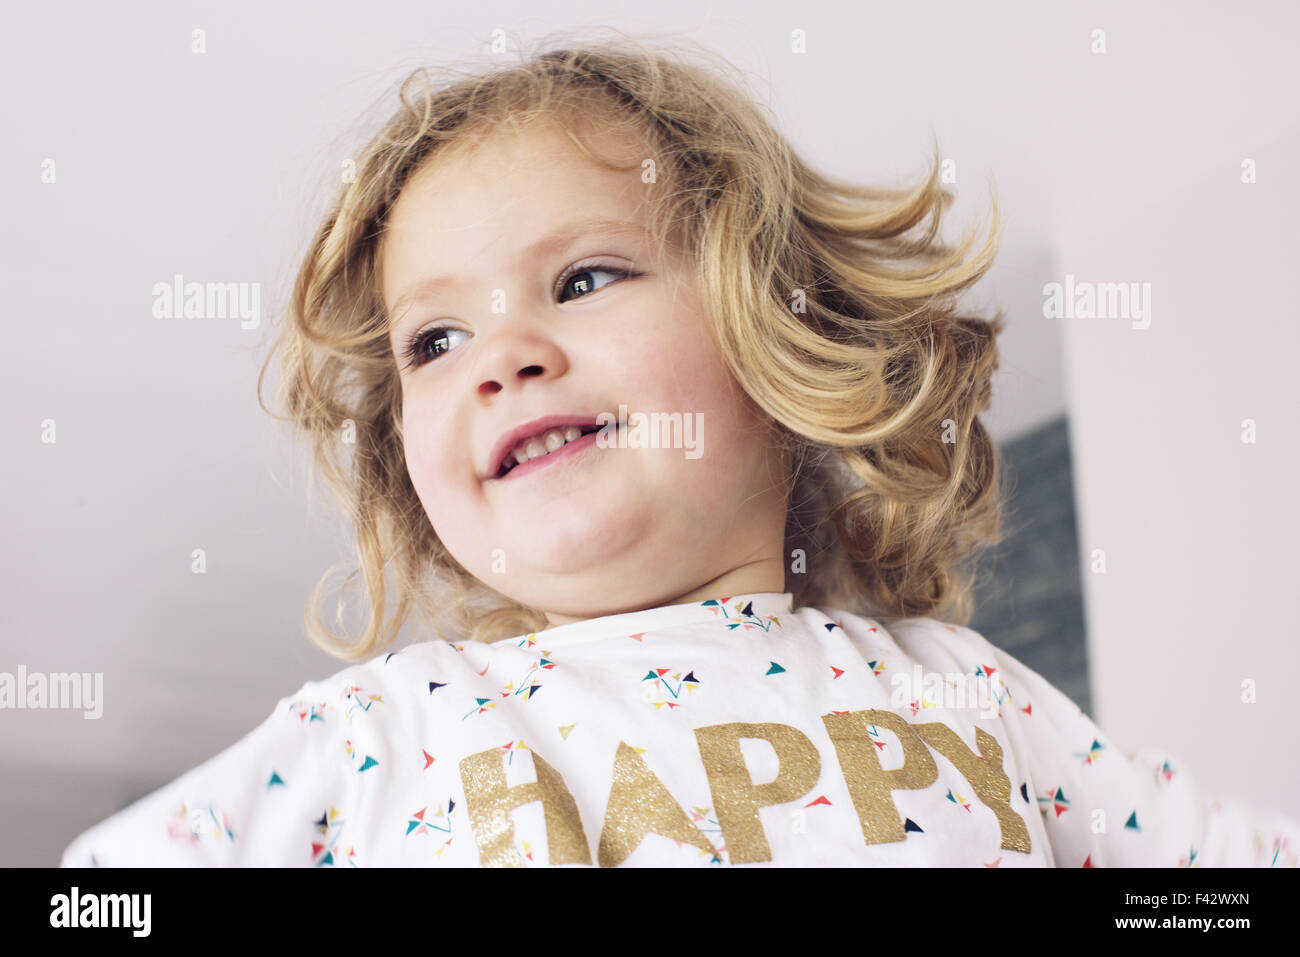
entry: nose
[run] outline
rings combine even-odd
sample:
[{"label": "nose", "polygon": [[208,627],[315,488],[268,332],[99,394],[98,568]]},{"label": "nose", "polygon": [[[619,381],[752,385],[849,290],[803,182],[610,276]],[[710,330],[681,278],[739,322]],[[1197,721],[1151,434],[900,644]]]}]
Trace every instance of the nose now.
[{"label": "nose", "polygon": [[508,322],[492,332],[490,341],[482,344],[478,358],[477,379],[477,393],[480,399],[486,399],[508,388],[516,388],[525,379],[534,377],[553,378],[563,374],[567,369],[567,361],[564,353],[551,337],[528,328],[521,323]]}]

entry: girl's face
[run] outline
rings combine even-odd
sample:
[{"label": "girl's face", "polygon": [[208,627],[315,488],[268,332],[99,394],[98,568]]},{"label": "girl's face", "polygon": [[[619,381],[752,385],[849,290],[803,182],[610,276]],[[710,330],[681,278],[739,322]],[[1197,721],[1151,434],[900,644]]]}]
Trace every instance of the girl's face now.
[{"label": "girl's face", "polygon": [[[435,158],[409,180],[391,211],[380,259],[383,300],[392,321],[390,340],[401,375],[405,456],[412,483],[436,533],[457,561],[498,593],[546,613],[551,626],[640,608],[755,592],[784,591],[783,537],[786,517],[786,463],[767,438],[766,420],[732,381],[706,330],[703,307],[675,250],[652,248],[644,237],[643,198],[661,185],[641,182],[641,148],[600,135],[586,141],[600,154],[635,165],[631,173],[594,166],[559,130],[550,127],[492,134],[475,149]],[[544,416],[618,417],[623,405],[626,419],[674,412],[691,430],[678,432],[696,447],[637,447],[630,429],[626,448],[589,445],[500,479],[492,456],[505,432]],[[422,338],[414,359],[406,352],[409,341]]]}]

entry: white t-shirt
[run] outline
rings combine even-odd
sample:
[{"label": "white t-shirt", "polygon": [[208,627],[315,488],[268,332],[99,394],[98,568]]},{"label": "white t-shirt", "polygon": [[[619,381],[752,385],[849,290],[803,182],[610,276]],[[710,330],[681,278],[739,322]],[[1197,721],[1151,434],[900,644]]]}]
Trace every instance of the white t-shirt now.
[{"label": "white t-shirt", "polygon": [[759,593],[600,617],[489,644],[433,641],[413,645],[305,684],[252,732],[216,756],[78,836],[63,854],[63,866],[196,865],[345,866],[716,866],[1296,866],[1300,832],[1294,820],[1232,799],[1207,800],[1183,764],[1162,751],[1121,752],[1061,691],[971,630],[920,617],[882,623],[836,609],[792,608],[792,593]]}]

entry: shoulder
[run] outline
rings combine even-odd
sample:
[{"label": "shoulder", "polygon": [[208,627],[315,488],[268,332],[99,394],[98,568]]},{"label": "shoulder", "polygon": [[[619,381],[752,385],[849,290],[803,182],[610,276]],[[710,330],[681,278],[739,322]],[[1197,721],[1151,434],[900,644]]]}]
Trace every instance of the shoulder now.
[{"label": "shoulder", "polygon": [[994,662],[999,653],[998,649],[979,632],[969,627],[924,616],[884,619],[883,626],[891,637],[905,653],[916,661],[929,667],[973,672]]},{"label": "shoulder", "polygon": [[965,646],[983,647],[991,645],[981,633],[969,627],[929,617],[921,617],[887,618],[883,620],[891,634],[911,640],[929,640]]},{"label": "shoulder", "polygon": [[280,699],[277,710],[293,709],[305,703],[326,702],[335,707],[358,708],[369,711],[371,702],[404,698],[428,686],[429,681],[455,674],[460,676],[479,669],[492,651],[489,645],[471,642],[460,644],[437,640],[405,646],[341,668],[325,678],[307,681],[296,690]]},{"label": "shoulder", "polygon": [[259,724],[223,750],[79,834],[63,852],[61,864],[115,866],[133,863],[163,865],[262,863],[274,859],[278,828],[292,827],[307,814],[314,820],[322,807],[341,806],[358,785],[376,776],[375,766],[387,767],[393,741],[417,716],[421,722],[444,713],[430,696],[430,683],[464,681],[470,667],[469,655],[488,653],[439,641],[403,647],[341,668],[326,677],[308,681],[281,698]]},{"label": "shoulder", "polygon": [[928,617],[876,618],[829,606],[805,606],[796,610],[793,616],[799,628],[825,636],[840,633],[856,645],[881,650],[895,650],[914,661],[927,666],[942,667],[990,656],[997,650],[979,633],[973,629]]},{"label": "shoulder", "polygon": [[863,616],[840,608],[805,606],[795,611],[795,617],[804,628],[828,632],[842,630],[845,636],[857,643],[896,648],[909,658],[924,666],[948,670],[955,666],[971,671],[993,663],[1004,654],[981,633],[969,627],[925,616],[891,618]]}]

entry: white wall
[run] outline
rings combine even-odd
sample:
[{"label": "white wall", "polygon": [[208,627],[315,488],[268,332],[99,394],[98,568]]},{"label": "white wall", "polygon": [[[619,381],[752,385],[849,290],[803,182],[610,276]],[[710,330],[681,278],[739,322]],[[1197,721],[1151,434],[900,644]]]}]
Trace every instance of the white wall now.
[{"label": "white wall", "polygon": [[[1150,283],[1150,326],[1118,318],[1059,319],[1065,339],[1096,718],[1128,748],[1157,743],[1183,758],[1206,787],[1300,813],[1300,732],[1289,682],[1300,672],[1300,628],[1292,605],[1300,578],[1300,501],[1295,493],[1300,454],[1295,414],[1300,315],[1288,283],[1296,274],[1295,214],[1300,207],[1296,170],[1300,152],[1300,124],[1251,143],[1228,141],[1203,155],[1203,170],[1149,203],[1134,201],[1125,214],[1106,217],[1094,231],[1063,243],[1058,280]],[[1127,179],[1126,163],[1097,169],[1094,184]],[[1241,183],[1243,159],[1257,163],[1258,183]],[[1105,573],[1091,572],[1094,550],[1104,551]],[[1242,442],[1247,418],[1255,423],[1256,442]],[[1255,702],[1242,701],[1253,685]]]}]

